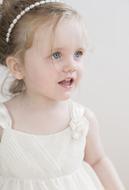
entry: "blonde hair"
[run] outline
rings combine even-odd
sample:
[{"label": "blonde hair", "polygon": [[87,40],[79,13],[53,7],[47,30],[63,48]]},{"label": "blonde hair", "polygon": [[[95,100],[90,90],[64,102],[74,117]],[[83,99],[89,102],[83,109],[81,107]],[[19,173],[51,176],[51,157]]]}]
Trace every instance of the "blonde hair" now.
[{"label": "blonde hair", "polygon": [[[46,3],[42,6],[36,7],[25,14],[16,24],[11,33],[9,42],[7,44],[6,39],[6,37],[9,26],[19,13],[27,7],[36,2],[39,2],[36,0],[28,0],[30,1],[22,0],[4,0],[3,3],[0,8],[0,14],[1,12],[0,21],[0,64],[7,66],[6,63],[6,58],[10,55],[19,56],[19,57],[22,61],[24,64],[24,54],[27,49],[31,47],[33,40],[34,34],[36,30],[40,25],[41,23],[44,24],[49,23],[53,26],[53,32],[54,30],[61,19],[62,18],[76,18],[81,20],[81,17],[79,13],[73,9],[68,5],[64,3],[54,2],[56,3]],[[25,90],[25,85],[23,80],[21,80],[15,79],[11,85],[8,91],[12,94],[16,94],[21,92]]]}]

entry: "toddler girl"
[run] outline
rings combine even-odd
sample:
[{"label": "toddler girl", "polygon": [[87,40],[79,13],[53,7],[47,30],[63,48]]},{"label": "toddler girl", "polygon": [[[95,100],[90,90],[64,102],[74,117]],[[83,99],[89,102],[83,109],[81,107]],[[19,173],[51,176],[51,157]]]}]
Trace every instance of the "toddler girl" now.
[{"label": "toddler girl", "polygon": [[4,0],[1,6],[0,31],[0,64],[7,67],[15,80],[11,85],[9,90],[12,95],[12,99],[0,104],[0,189],[3,190],[103,190],[122,190],[124,189],[111,163],[107,157],[101,145],[97,120],[93,112],[89,109],[70,99],[72,93],[78,85],[83,73],[84,58],[87,53],[85,25],[81,16],[69,6],[59,0]]}]

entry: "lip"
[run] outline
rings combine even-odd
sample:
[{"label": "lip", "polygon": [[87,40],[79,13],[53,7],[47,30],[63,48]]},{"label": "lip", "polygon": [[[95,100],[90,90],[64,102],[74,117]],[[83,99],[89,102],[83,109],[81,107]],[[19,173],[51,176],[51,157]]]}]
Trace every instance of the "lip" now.
[{"label": "lip", "polygon": [[[60,86],[61,87],[68,90],[69,89],[73,88],[73,87],[75,80],[73,77],[68,77],[64,79],[58,82],[58,83]],[[71,82],[71,84],[67,86],[62,84],[59,84],[64,80],[72,81]]]},{"label": "lip", "polygon": [[67,77],[63,79],[58,82],[58,84],[64,80],[69,80],[67,81],[72,80],[73,80],[74,83],[75,79],[74,77]]}]

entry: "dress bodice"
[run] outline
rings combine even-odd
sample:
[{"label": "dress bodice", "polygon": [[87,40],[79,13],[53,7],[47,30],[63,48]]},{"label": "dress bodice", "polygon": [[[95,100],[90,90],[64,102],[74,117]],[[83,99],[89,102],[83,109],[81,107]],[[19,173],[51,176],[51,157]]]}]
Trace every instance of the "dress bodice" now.
[{"label": "dress bodice", "polygon": [[84,156],[84,150],[86,142],[86,136],[88,131],[89,123],[87,119],[84,115],[86,109],[81,105],[71,100],[71,120],[68,126],[63,130],[56,133],[51,134],[47,135],[36,135],[27,133],[12,129],[11,124],[11,118],[9,114],[7,109],[4,104],[0,104],[0,124],[3,128],[3,132],[1,141],[0,146],[0,175],[5,176],[5,177],[10,176],[22,178],[41,178],[46,179],[60,176],[69,174],[78,168],[82,161]]}]

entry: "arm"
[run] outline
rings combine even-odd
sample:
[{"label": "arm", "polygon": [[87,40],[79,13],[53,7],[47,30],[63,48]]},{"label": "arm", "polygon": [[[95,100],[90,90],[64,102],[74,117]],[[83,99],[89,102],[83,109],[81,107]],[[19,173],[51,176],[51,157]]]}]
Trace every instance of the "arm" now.
[{"label": "arm", "polygon": [[93,112],[88,109],[85,115],[86,115],[86,117],[89,121],[89,132],[86,138],[86,143],[84,160],[88,163],[90,164],[90,165],[94,170],[99,178],[105,189],[106,190],[125,190],[125,189],[122,184],[116,171],[108,157],[106,155],[102,146],[99,133],[99,125],[97,120]]}]

